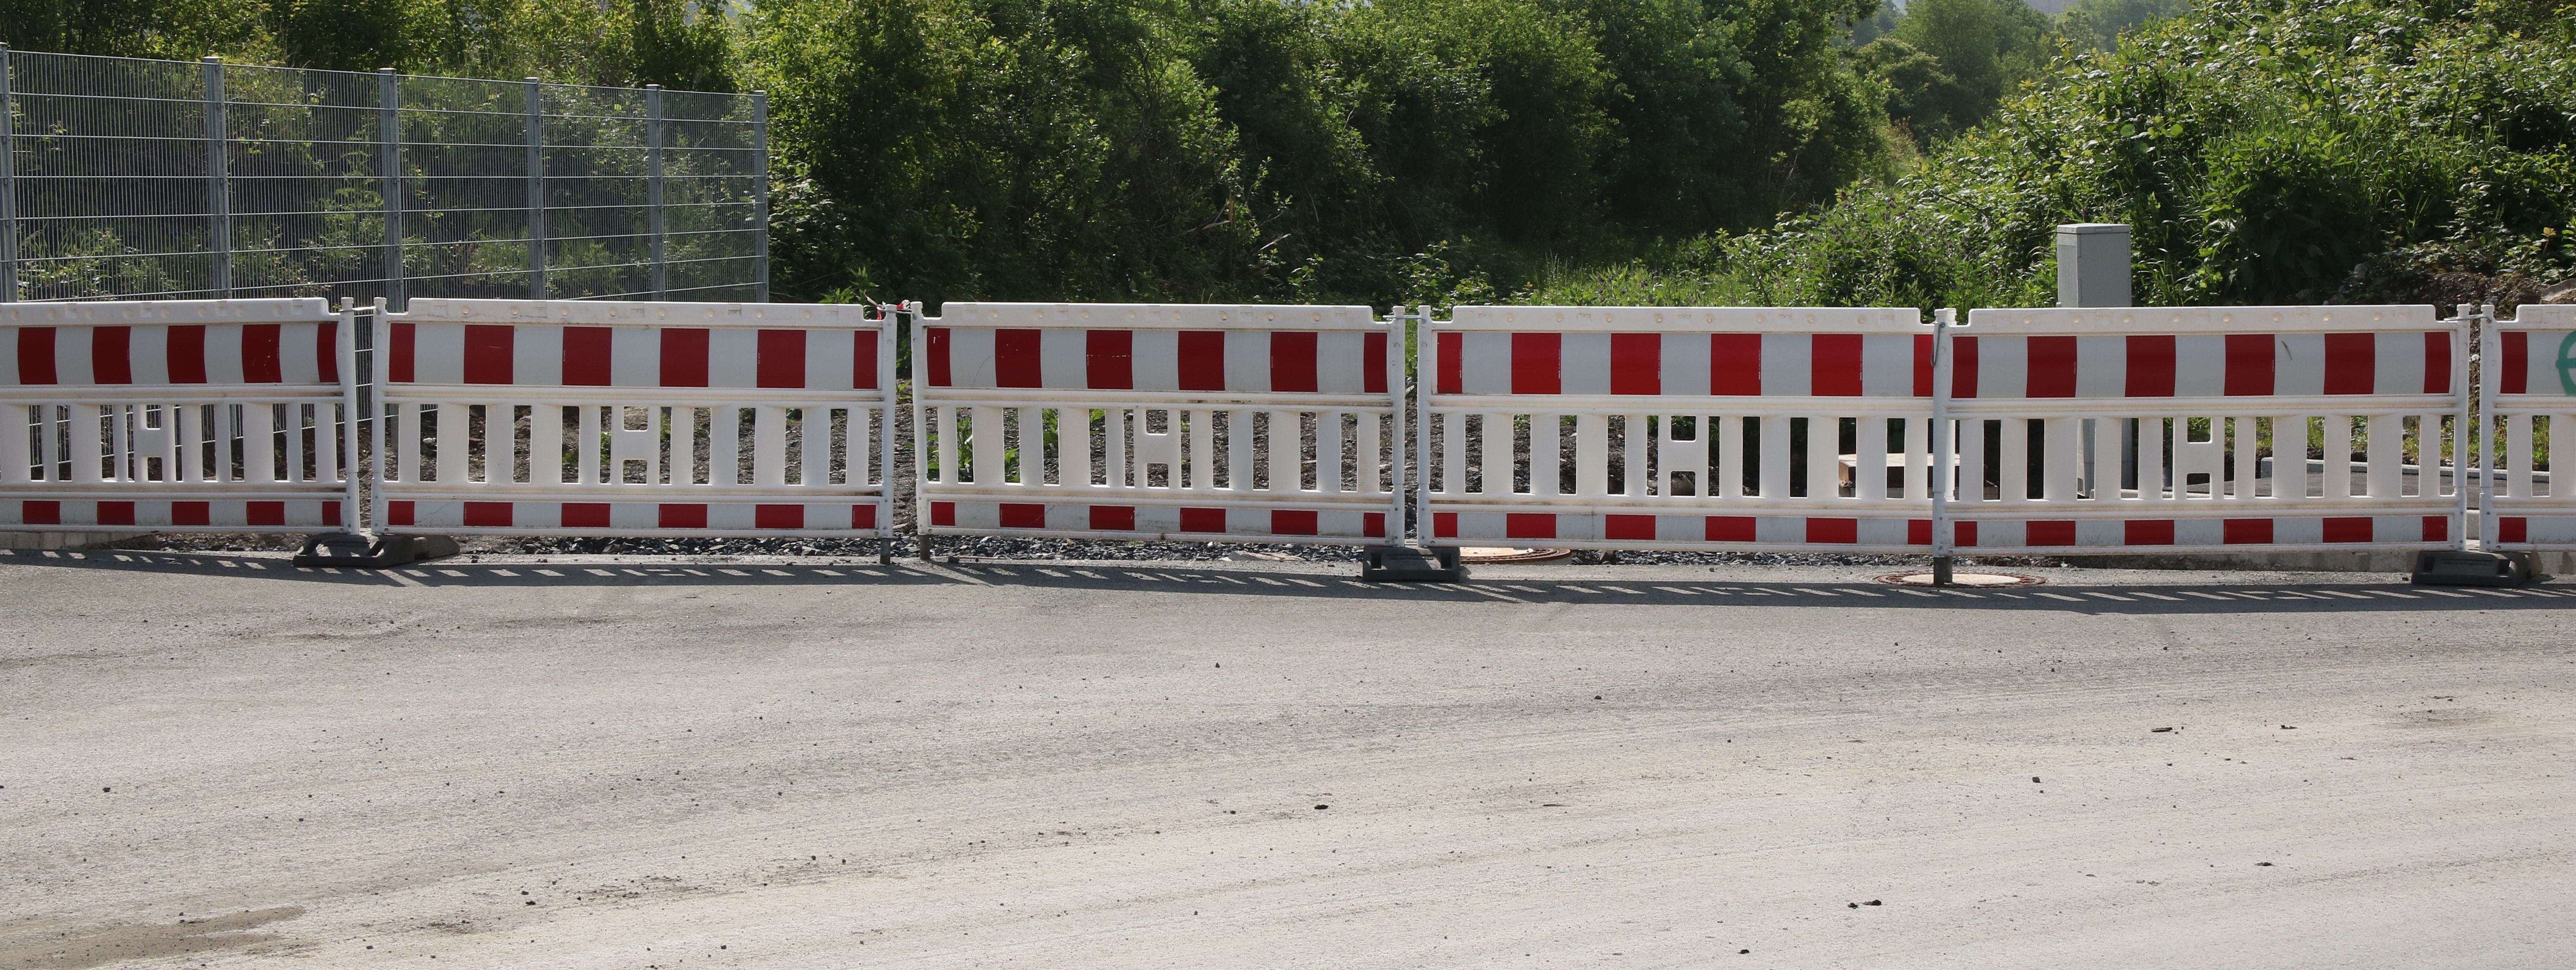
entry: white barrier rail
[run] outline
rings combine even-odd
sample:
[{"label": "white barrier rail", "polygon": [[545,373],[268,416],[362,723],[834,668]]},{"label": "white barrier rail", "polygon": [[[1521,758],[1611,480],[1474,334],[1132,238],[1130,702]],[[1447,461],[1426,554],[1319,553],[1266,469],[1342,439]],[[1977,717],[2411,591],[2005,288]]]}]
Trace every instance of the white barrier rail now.
[{"label": "white barrier rail", "polygon": [[1368,307],[960,303],[917,321],[914,381],[921,528],[925,534],[985,534],[1373,545],[1401,541],[1404,439],[1398,393],[1403,384],[1402,337]]},{"label": "white barrier rail", "polygon": [[350,316],[314,299],[0,304],[0,446],[0,528],[39,531],[320,531],[354,528],[357,496],[345,422],[356,413]]},{"label": "white barrier rail", "polygon": [[373,521],[378,530],[399,533],[642,536],[891,536],[892,421],[895,388],[893,326],[856,305],[742,304],[414,299],[407,314],[377,313],[375,367],[378,407]]},{"label": "white barrier rail", "polygon": [[2576,306],[2523,304],[2514,320],[2491,320],[2482,337],[2482,407],[2486,433],[2481,440],[2483,478],[2481,542],[2488,552],[2576,549],[2576,496],[2563,486],[2566,479],[2545,468],[2551,432],[2576,427]]},{"label": "white barrier rail", "polygon": [[[1956,422],[1959,469],[1944,507],[1944,553],[2205,552],[2463,548],[2466,494],[2458,485],[2468,423],[2465,320],[2439,320],[2430,306],[1975,309],[1967,327],[1949,335],[1942,408]],[[2310,452],[2322,459],[2321,473],[2311,473]]]},{"label": "white barrier rail", "polygon": [[1928,553],[1931,543],[1931,431],[1934,333],[1912,308],[1757,308],[1462,306],[1446,321],[1424,320],[1421,340],[1422,542],[1439,546],[1535,543],[1615,549],[1663,548]]}]

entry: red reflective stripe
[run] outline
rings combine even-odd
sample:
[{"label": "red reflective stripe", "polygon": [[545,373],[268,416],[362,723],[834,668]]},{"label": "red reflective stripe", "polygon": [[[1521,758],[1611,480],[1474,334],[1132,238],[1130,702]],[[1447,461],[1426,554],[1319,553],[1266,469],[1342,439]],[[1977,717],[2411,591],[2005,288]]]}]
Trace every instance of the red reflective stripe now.
[{"label": "red reflective stripe", "polygon": [[1909,545],[1930,545],[1933,541],[1933,523],[1929,520],[1908,520],[1908,541]]},{"label": "red reflective stripe", "polygon": [[1953,545],[1957,547],[1974,547],[1978,545],[1978,534],[1977,523],[1973,521],[1954,522],[1954,532]]},{"label": "red reflective stripe", "polygon": [[1609,540],[1652,540],[1656,538],[1656,515],[1609,514],[1604,516],[1603,537]]},{"label": "red reflective stripe", "polygon": [[710,330],[695,328],[668,328],[661,331],[659,381],[662,387],[708,387]]},{"label": "red reflective stripe", "polygon": [[[388,518],[391,525],[406,526],[415,524],[416,515],[414,502],[406,500],[393,500],[388,503]],[[204,524],[202,520],[195,523],[186,523],[181,516],[180,505],[198,505],[201,511],[205,503],[173,503],[173,522],[179,524]]]},{"label": "red reflective stripe", "polygon": [[463,502],[463,522],[467,527],[510,527],[514,525],[514,502]]},{"label": "red reflective stripe", "polygon": [[952,527],[956,525],[956,502],[933,502],[931,506],[931,519],[934,526]]},{"label": "red reflective stripe", "polygon": [[1561,333],[1513,333],[1511,337],[1511,394],[1561,394]]},{"label": "red reflective stripe", "polygon": [[1004,528],[1043,529],[1046,525],[1045,505],[1036,503],[1000,503],[998,514],[998,526]]},{"label": "red reflective stripe", "polygon": [[1177,337],[1177,388],[1185,391],[1200,390],[1221,391],[1226,389],[1224,333],[1211,331],[1183,331]]},{"label": "red reflective stripe", "polygon": [[[135,525],[135,503],[130,501],[102,501],[97,504],[97,523],[103,525]],[[336,510],[336,503],[325,507]]]},{"label": "red reflective stripe", "polygon": [[2422,541],[2432,542],[2447,541],[2448,526],[2448,519],[2444,516],[2424,516],[2422,520]]},{"label": "red reflective stripe", "polygon": [[1134,531],[1136,527],[1136,508],[1129,506],[1091,506],[1089,510],[1090,528],[1094,530],[1109,531]]},{"label": "red reflective stripe", "polygon": [[2124,543],[2128,545],[2175,545],[2176,525],[2175,520],[2130,520],[2124,523]]},{"label": "red reflective stripe", "polygon": [[98,384],[132,384],[130,351],[131,345],[131,328],[123,326],[92,327],[92,382]]},{"label": "red reflective stripe", "polygon": [[2228,396],[2268,396],[2274,392],[2274,336],[2269,334],[2238,334],[2225,336],[2226,364],[2223,393]]},{"label": "red reflective stripe", "polygon": [[1387,392],[1388,346],[1388,334],[1383,332],[1368,332],[1364,337],[1363,392],[1373,394]]},{"label": "red reflective stripe", "polygon": [[514,383],[513,353],[516,327],[508,325],[469,325],[464,328],[464,353],[462,377],[464,383],[505,385]]},{"label": "red reflective stripe", "polygon": [[1552,539],[1557,536],[1556,517],[1553,513],[1511,513],[1506,515],[1506,538]]},{"label": "red reflective stripe", "polygon": [[2336,517],[2323,519],[2322,538],[2325,543],[2368,543],[2374,541],[2374,519],[2367,517]]},{"label": "red reflective stripe", "polygon": [[[317,367],[320,382],[336,383],[340,380],[336,348],[336,341],[339,328],[335,322],[318,328],[316,345]],[[326,505],[326,509],[333,510],[327,514],[336,515],[336,505]]]},{"label": "red reflective stripe", "polygon": [[852,389],[871,390],[879,389],[880,335],[875,332],[863,330],[854,333],[852,384]]},{"label": "red reflective stripe", "polygon": [[252,324],[242,327],[242,370],[245,383],[282,383],[279,353],[281,324]]},{"label": "red reflective stripe", "polygon": [[2222,542],[2226,544],[2270,544],[2273,540],[2273,519],[2224,519],[2222,526]]},{"label": "red reflective stripe", "polygon": [[2076,544],[2076,524],[2071,521],[2033,521],[2025,523],[2025,545],[2034,547],[2045,546],[2071,546]]},{"label": "red reflective stripe", "polygon": [[2332,395],[2374,394],[2376,335],[2368,333],[2331,333],[2324,335],[2325,363],[2323,393]]},{"label": "red reflective stripe", "polygon": [[1461,394],[1463,385],[1463,334],[1453,332],[1436,335],[1439,370],[1437,378],[1437,394]]},{"label": "red reflective stripe", "polygon": [[2452,365],[2452,342],[2450,333],[2428,331],[2425,335],[2425,373],[2422,393],[2433,394],[2449,394]]},{"label": "red reflective stripe", "polygon": [[993,331],[996,387],[1036,388],[1043,386],[1042,347],[1042,332],[1034,329],[1006,329]]},{"label": "red reflective stripe", "polygon": [[58,383],[54,344],[56,332],[54,327],[19,327],[17,336],[18,370],[17,381],[23,385],[50,385]]},{"label": "red reflective stripe", "polygon": [[322,521],[324,525],[337,527],[342,525],[342,507],[339,501],[325,501],[322,505]]},{"label": "red reflective stripe", "polygon": [[1364,513],[1363,522],[1363,531],[1367,536],[1385,538],[1386,513]]},{"label": "red reflective stripe", "polygon": [[29,525],[59,525],[61,520],[59,501],[45,500],[30,500],[22,502],[21,523]]},{"label": "red reflective stripe", "polygon": [[2524,543],[2528,541],[2528,519],[2523,517],[2500,517],[2498,524],[2499,543]]},{"label": "red reflective stripe", "polygon": [[800,504],[757,504],[755,508],[754,527],[760,529],[803,529],[805,507]]},{"label": "red reflective stripe", "polygon": [[950,355],[951,329],[942,327],[927,329],[927,349],[929,381],[932,386],[952,386]]},{"label": "red reflective stripe", "polygon": [[2503,370],[2501,374],[2502,380],[2500,393],[2511,394],[2528,393],[2528,331],[2502,331]]},{"label": "red reflective stripe", "polygon": [[1811,394],[1819,396],[1861,396],[1864,392],[1862,373],[1863,336],[1856,334],[1819,334],[1811,336]]},{"label": "red reflective stripe", "polygon": [[1756,540],[1756,519],[1751,517],[1708,516],[1704,524],[1704,540],[1715,542],[1751,542]]},{"label": "red reflective stripe", "polygon": [[1308,536],[1317,535],[1319,530],[1319,512],[1303,510],[1276,510],[1271,513],[1271,530],[1274,535],[1295,535]]},{"label": "red reflective stripe", "polygon": [[2062,398],[2075,396],[2078,347],[2077,338],[2070,336],[2034,336],[2027,339],[2026,384],[2025,396],[2032,398]]},{"label": "red reflective stripe", "polygon": [[1310,331],[1272,332],[1270,343],[1270,390],[1274,392],[1315,392],[1318,388],[1317,362],[1318,334]]},{"label": "red reflective stripe", "polygon": [[[1929,397],[1935,394],[1934,368],[1933,364],[1934,336],[1927,334],[1919,334],[1914,337],[1914,372],[1913,395],[1919,397]],[[1916,544],[1929,543],[1928,536]]]},{"label": "red reflective stripe", "polygon": [[1806,541],[1812,543],[1854,544],[1858,543],[1856,519],[1842,518],[1808,518],[1806,522]]},{"label": "red reflective stripe", "polygon": [[1761,338],[1759,334],[1716,334],[1711,336],[1711,394],[1715,396],[1757,396],[1761,394]]},{"label": "red reflective stripe", "polygon": [[[1086,387],[1090,389],[1133,389],[1133,332],[1126,330],[1091,330],[1086,332]],[[1132,524],[1132,509],[1129,517]]]},{"label": "red reflective stripe", "polygon": [[1963,399],[1978,397],[1978,377],[1979,355],[1978,338],[1970,336],[1957,336],[1952,339],[1953,363],[1953,385],[1950,396]]},{"label": "red reflective stripe", "polygon": [[658,506],[658,525],[662,528],[707,528],[708,506],[704,504],[688,503],[665,503]]},{"label": "red reflective stripe", "polygon": [[561,369],[563,383],[567,386],[609,386],[612,382],[612,329],[604,327],[566,327],[562,332],[562,352]]},{"label": "red reflective stripe", "polygon": [[1458,533],[1457,513],[1437,512],[1433,514],[1435,538],[1455,538]]},{"label": "red reflective stripe", "polygon": [[281,526],[285,524],[285,503],[281,501],[252,501],[245,503],[245,524],[253,526]]},{"label": "red reflective stripe", "polygon": [[2126,384],[2124,394],[2131,397],[2170,397],[2175,393],[2176,339],[2170,335],[2141,335],[2126,337]]},{"label": "red reflective stripe", "polygon": [[1227,511],[1221,508],[1183,508],[1180,512],[1180,530],[1186,533],[1225,533],[1227,526]]},{"label": "red reflective stripe", "polygon": [[611,503],[566,503],[560,506],[560,525],[566,528],[607,528],[611,526]]},{"label": "red reflective stripe", "polygon": [[[182,325],[169,327],[166,350],[166,368],[172,384],[207,383],[205,359],[206,328],[201,325]],[[392,356],[393,380],[407,382],[412,381],[412,336],[410,324],[395,324]]]},{"label": "red reflective stripe", "polygon": [[854,505],[852,509],[852,529],[876,529],[876,505]]},{"label": "red reflective stripe", "polygon": [[1611,393],[1619,395],[1656,395],[1661,393],[1660,379],[1662,334],[1612,334],[1611,339],[1611,362],[1610,385]]},{"label": "red reflective stripe", "polygon": [[[801,389],[806,386],[806,364],[807,332],[800,329],[764,329],[757,332],[755,374],[756,387],[764,388]],[[860,340],[873,346],[873,342],[866,339],[872,334],[857,334]]]}]

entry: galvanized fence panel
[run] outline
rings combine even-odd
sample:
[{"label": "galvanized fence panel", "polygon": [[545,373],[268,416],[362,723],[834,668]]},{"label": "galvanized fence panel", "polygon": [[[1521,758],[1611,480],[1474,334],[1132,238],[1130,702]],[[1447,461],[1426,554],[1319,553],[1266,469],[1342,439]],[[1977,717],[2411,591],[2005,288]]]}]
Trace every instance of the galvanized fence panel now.
[{"label": "galvanized fence panel", "polygon": [[1401,542],[1404,447],[1398,391],[1403,385],[1402,336],[1363,306],[1303,306],[952,303],[918,322],[914,382],[921,529],[925,533],[1377,545]]},{"label": "galvanized fence panel", "polygon": [[357,495],[348,422],[355,412],[351,323],[318,299],[53,303],[0,306],[0,490],[0,529],[55,531],[318,531],[354,526]]},{"label": "galvanized fence panel", "polygon": [[411,296],[766,301],[766,150],[764,97],[479,80],[9,52],[0,53],[0,301],[301,296],[389,300],[398,311]]},{"label": "galvanized fence panel", "polygon": [[1424,321],[1421,341],[1421,541],[1434,546],[1529,544],[1615,549],[1831,550],[1857,552],[1919,552],[1930,550],[1933,332],[1911,308],[1760,308],[1461,306],[1449,321]]},{"label": "galvanized fence panel", "polygon": [[377,387],[373,519],[376,529],[396,533],[622,536],[890,536],[894,365],[893,325],[854,305],[751,304],[415,299],[408,314],[378,313],[374,370]]},{"label": "galvanized fence panel", "polygon": [[2576,548],[2576,492],[2556,486],[2550,461],[2552,432],[2576,425],[2576,306],[2523,304],[2513,320],[2491,320],[2482,338],[2482,467],[2488,470],[2483,479],[2481,541],[2487,551],[2554,550]]},{"label": "galvanized fence panel", "polygon": [[2466,497],[2458,486],[2469,402],[2464,320],[2439,320],[2430,306],[1975,309],[1966,328],[1949,335],[1949,382],[1941,404],[1956,428],[1958,470],[1944,508],[1955,550],[1962,553],[2229,552],[2462,548]]}]

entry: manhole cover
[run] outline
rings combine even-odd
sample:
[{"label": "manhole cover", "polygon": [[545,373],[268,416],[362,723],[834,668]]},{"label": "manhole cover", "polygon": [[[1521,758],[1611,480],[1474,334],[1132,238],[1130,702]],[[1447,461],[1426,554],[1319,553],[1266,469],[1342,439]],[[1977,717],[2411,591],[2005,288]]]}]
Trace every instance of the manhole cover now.
[{"label": "manhole cover", "polygon": [[1506,564],[1547,562],[1570,557],[1573,550],[1565,549],[1496,547],[1464,547],[1459,550],[1460,561],[1469,564]]},{"label": "manhole cover", "polygon": [[[2038,577],[2019,574],[1987,572],[1955,571],[1952,576],[1952,587],[1987,588],[2040,585],[2045,581]],[[1892,585],[1931,587],[1934,583],[1934,573],[1925,571],[1884,575],[1877,578],[1879,582]]]}]

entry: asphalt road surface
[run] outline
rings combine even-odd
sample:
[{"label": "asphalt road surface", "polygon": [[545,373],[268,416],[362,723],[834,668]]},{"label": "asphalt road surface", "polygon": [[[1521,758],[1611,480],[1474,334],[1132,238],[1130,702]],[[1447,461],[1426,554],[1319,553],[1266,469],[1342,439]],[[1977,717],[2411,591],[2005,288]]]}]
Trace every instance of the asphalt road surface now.
[{"label": "asphalt road surface", "polygon": [[1850,568],[1539,566],[1488,569],[1466,587],[1360,586],[1340,567],[1291,564],[878,566],[871,562],[448,561],[385,575],[296,573],[274,557],[122,553],[0,556],[0,966],[604,967],[2576,967],[2576,587],[2435,594],[2384,578],[2048,570],[2049,586],[1968,594],[1893,590]]}]

